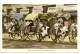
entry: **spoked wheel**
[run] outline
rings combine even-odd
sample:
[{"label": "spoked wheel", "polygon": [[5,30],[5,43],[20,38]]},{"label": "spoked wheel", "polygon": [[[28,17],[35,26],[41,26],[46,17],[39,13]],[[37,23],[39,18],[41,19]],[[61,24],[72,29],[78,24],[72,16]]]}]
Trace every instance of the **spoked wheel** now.
[{"label": "spoked wheel", "polygon": [[28,34],[25,34],[21,36],[21,39],[24,40],[32,40],[33,38],[33,36]]},{"label": "spoked wheel", "polygon": [[72,31],[70,35],[69,36],[69,40],[71,43],[75,43],[76,39],[76,35],[77,36],[75,32]]},{"label": "spoked wheel", "polygon": [[25,30],[26,39],[31,40],[33,40],[34,36],[33,34],[35,33],[31,32],[30,31],[30,27],[27,27]]},{"label": "spoked wheel", "polygon": [[21,40],[25,40],[26,39],[26,35],[22,35],[24,36],[21,36]]},{"label": "spoked wheel", "polygon": [[39,43],[42,39],[41,35],[39,34],[37,37],[37,41],[39,41]]},{"label": "spoked wheel", "polygon": [[50,35],[51,38],[54,42],[55,38],[55,35]]},{"label": "spoked wheel", "polygon": [[20,34],[21,40],[24,40],[26,35],[22,32]]},{"label": "spoked wheel", "polygon": [[72,35],[69,36],[69,40],[71,43],[75,43],[76,37],[76,36],[72,34]]},{"label": "spoked wheel", "polygon": [[16,36],[13,32],[12,34],[11,32],[10,37],[15,40],[16,39],[15,35]]},{"label": "spoked wheel", "polygon": [[59,41],[59,42],[63,43],[65,38],[65,36],[60,36]]},{"label": "spoked wheel", "polygon": [[39,36],[39,32],[36,36],[38,42],[41,38],[40,35]]},{"label": "spoked wheel", "polygon": [[29,32],[28,36],[27,34],[27,39],[30,40],[36,40],[36,38],[37,38],[35,33],[33,32]]},{"label": "spoked wheel", "polygon": [[77,29],[75,27],[74,30],[70,31],[69,37],[69,41],[72,43],[76,43],[77,31]]},{"label": "spoked wheel", "polygon": [[51,31],[49,36],[50,36],[53,42],[57,42],[56,41],[55,29],[51,29],[53,30]]},{"label": "spoked wheel", "polygon": [[66,36],[67,38],[68,34],[69,33],[64,32],[64,33],[60,35],[60,42],[63,43]]},{"label": "spoked wheel", "polygon": [[48,36],[47,34],[44,36],[43,37],[40,33],[37,37],[37,40],[40,41],[38,42],[45,41]]},{"label": "spoked wheel", "polygon": [[27,35],[27,37],[29,40],[33,40],[34,36],[30,34],[31,35]]}]

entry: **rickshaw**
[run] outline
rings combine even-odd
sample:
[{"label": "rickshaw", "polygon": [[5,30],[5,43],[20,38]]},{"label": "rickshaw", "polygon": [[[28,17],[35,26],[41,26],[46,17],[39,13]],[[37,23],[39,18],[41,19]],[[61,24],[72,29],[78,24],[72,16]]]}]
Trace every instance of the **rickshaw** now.
[{"label": "rickshaw", "polygon": [[75,31],[71,31],[71,24],[73,24],[69,22],[71,22],[70,17],[71,19],[71,14],[66,12],[67,13],[64,13],[62,18],[63,20],[63,26],[64,26],[68,27],[68,31],[64,33],[66,34],[62,35],[61,34],[60,42],[63,42],[66,36],[67,37],[68,36],[69,37],[69,41],[72,43],[75,43],[75,39],[77,38],[74,37],[78,35],[76,35],[77,33],[77,28],[74,28]]},{"label": "rickshaw", "polygon": [[35,40],[37,35],[38,35],[37,29],[37,25],[38,13],[30,13],[32,14],[28,14],[25,18],[24,21],[29,22],[31,23],[27,26],[26,25],[24,31],[25,33],[26,34],[22,35],[22,39]]},{"label": "rickshaw", "polygon": [[43,14],[42,15],[40,19],[41,23],[42,21],[43,27],[45,25],[49,27],[49,29],[47,31],[48,34],[43,37],[44,36],[40,35],[38,37],[39,41],[44,40],[46,39],[44,38],[48,38],[46,37],[53,39],[55,38],[51,36],[55,36],[53,35],[51,29],[52,31],[51,27],[54,25],[51,25],[55,23],[53,23],[55,20],[55,18],[53,13],[45,13]]},{"label": "rickshaw", "polygon": [[11,22],[12,21],[14,25],[10,27],[12,28],[9,30],[13,31],[12,30],[14,27],[14,31],[12,32],[11,32],[11,36],[14,36],[11,38],[16,39],[16,35],[19,36],[20,36],[20,30],[19,21],[22,17],[23,19],[23,14],[19,13],[15,13],[9,18],[11,18]]}]

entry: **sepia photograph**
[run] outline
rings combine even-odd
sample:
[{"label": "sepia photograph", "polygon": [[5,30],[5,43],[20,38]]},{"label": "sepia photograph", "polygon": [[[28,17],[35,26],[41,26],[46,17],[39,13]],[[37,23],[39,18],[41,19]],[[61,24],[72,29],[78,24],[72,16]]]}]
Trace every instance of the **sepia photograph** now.
[{"label": "sepia photograph", "polygon": [[77,4],[2,4],[2,48],[5,49],[76,49],[78,48],[77,44],[78,45],[77,24]]}]

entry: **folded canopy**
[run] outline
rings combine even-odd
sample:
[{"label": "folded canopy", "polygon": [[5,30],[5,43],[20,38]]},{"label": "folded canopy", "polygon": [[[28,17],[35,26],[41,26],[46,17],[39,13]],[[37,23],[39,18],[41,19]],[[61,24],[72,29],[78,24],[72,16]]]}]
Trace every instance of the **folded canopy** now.
[{"label": "folded canopy", "polygon": [[38,18],[38,13],[30,13],[32,14],[28,14],[25,18],[25,20],[36,20],[34,19]]},{"label": "folded canopy", "polygon": [[52,13],[46,13],[42,14],[42,15],[40,19],[45,19],[49,21],[52,19],[50,18],[54,18],[54,14]]},{"label": "folded canopy", "polygon": [[23,14],[19,13],[15,13],[10,17],[12,18],[16,18],[14,19],[20,20],[23,16]]}]

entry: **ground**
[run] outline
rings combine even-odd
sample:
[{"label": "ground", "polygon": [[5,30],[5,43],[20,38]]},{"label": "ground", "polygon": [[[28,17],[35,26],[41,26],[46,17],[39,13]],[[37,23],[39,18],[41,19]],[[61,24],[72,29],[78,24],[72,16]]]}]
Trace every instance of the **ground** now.
[{"label": "ground", "polygon": [[47,38],[44,38],[46,39],[41,42],[36,41],[35,39],[37,38],[34,38],[34,40],[21,40],[19,36],[18,39],[16,36],[17,39],[16,40],[12,39],[9,38],[8,34],[3,34],[3,48],[12,49],[25,49],[23,48],[29,49],[27,48],[32,49],[77,49],[77,43],[73,44],[69,42],[68,37],[66,37],[64,42],[62,43],[53,43],[53,42],[50,38],[49,40],[47,36]]}]

